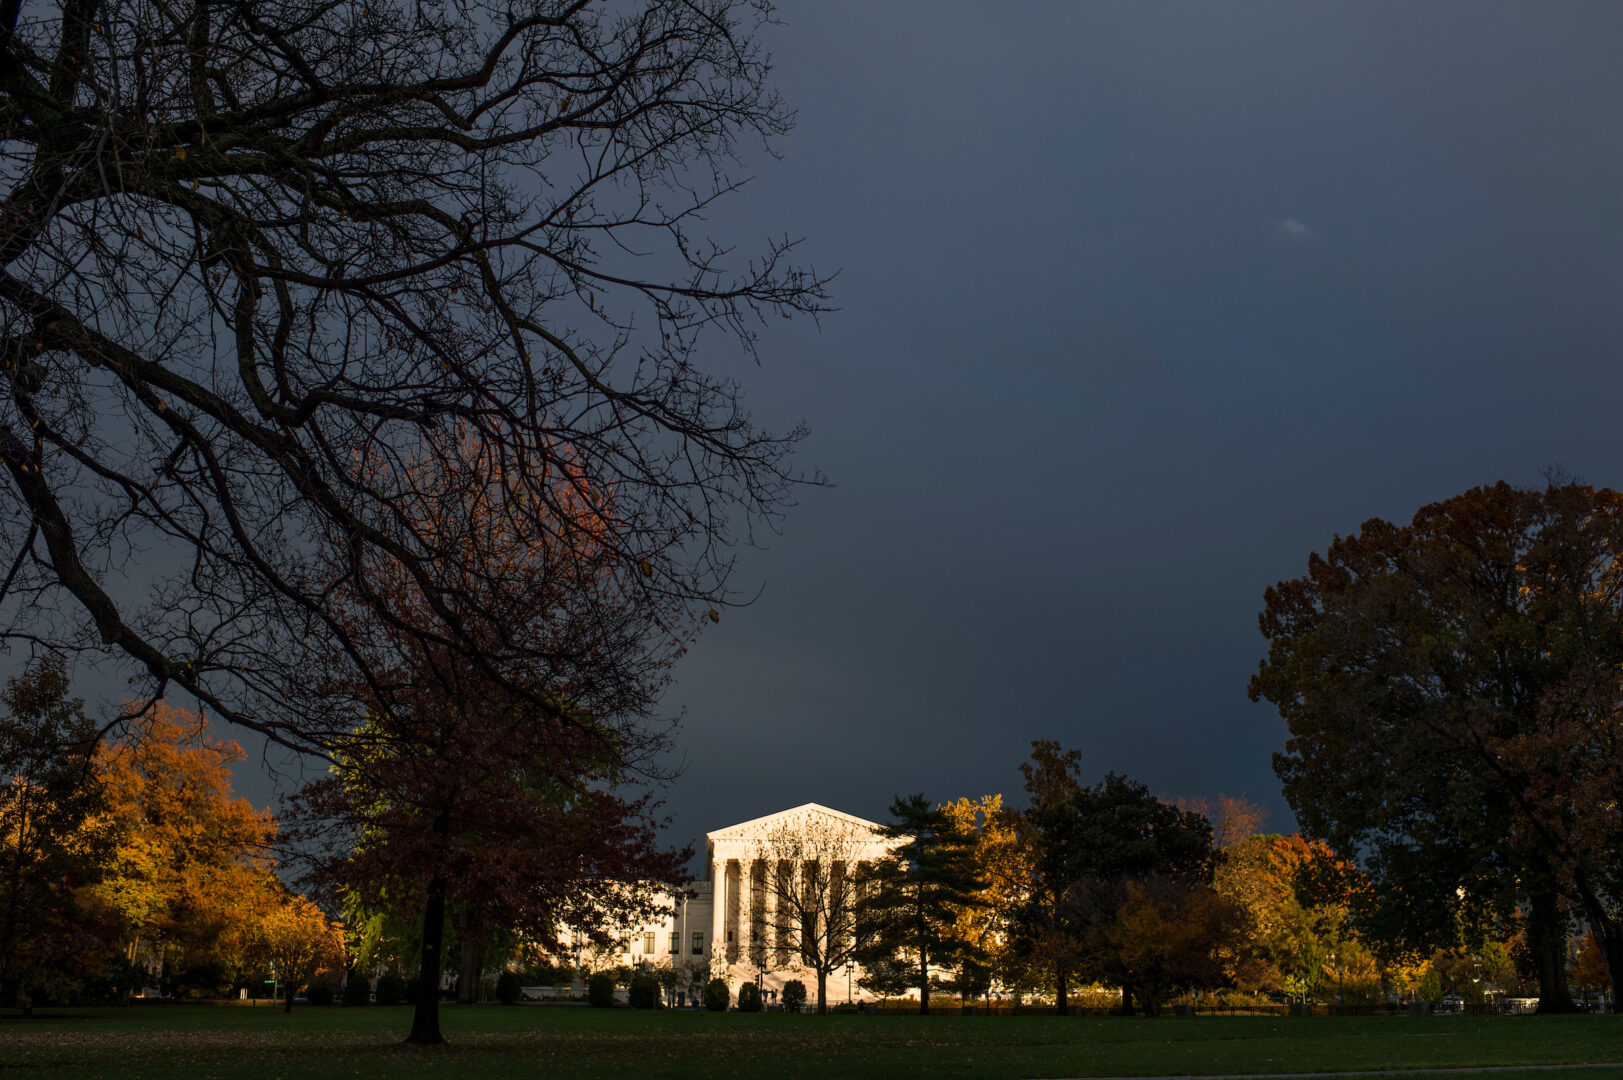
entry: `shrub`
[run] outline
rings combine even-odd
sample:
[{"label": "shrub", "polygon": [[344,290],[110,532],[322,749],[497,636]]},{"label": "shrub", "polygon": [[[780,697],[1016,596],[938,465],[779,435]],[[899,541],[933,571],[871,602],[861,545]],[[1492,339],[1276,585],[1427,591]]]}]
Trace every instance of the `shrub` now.
[{"label": "shrub", "polygon": [[234,978],[220,962],[208,961],[180,966],[171,973],[168,985],[169,992],[176,998],[200,999],[226,997],[234,987]]},{"label": "shrub", "polygon": [[495,995],[498,1002],[503,1005],[515,1005],[519,1000],[522,993],[519,976],[515,973],[510,971],[503,971],[497,979],[495,986]]},{"label": "shrub", "polygon": [[629,1004],[635,1009],[655,1009],[659,1006],[660,989],[658,980],[653,975],[637,974],[630,981],[628,991]]},{"label": "shrub", "polygon": [[333,1004],[337,993],[336,989],[329,981],[313,984],[306,988],[305,995],[307,1002],[314,1006],[329,1006]]},{"label": "shrub", "polygon": [[370,1004],[372,987],[370,980],[357,972],[351,972],[344,985],[342,1000],[342,1004],[346,1006],[360,1006]]},{"label": "shrub", "polygon": [[126,1005],[133,994],[143,986],[149,977],[146,969],[132,963],[121,955],[111,959],[102,972],[86,979],[83,985],[80,997],[85,1004],[105,1006]]},{"label": "shrub", "polygon": [[737,1009],[742,1012],[759,1012],[762,1008],[762,995],[755,983],[746,983],[740,987],[737,996]]},{"label": "shrub", "polygon": [[591,976],[587,988],[588,1003],[595,1008],[611,1008],[614,1004],[615,980],[611,973],[600,972]]},{"label": "shrub", "polygon": [[803,982],[799,980],[792,980],[785,983],[781,991],[781,999],[785,1009],[791,1011],[798,1012],[805,1006],[807,999],[807,990]]},{"label": "shrub", "polygon": [[731,995],[726,982],[720,978],[713,978],[707,983],[704,994],[704,1001],[708,1011],[726,1011],[729,1005]]},{"label": "shrub", "polygon": [[546,961],[539,961],[520,969],[517,973],[522,985],[547,986],[551,987],[568,986],[576,975],[575,971],[570,965],[555,965]]},{"label": "shrub", "polygon": [[408,990],[406,982],[397,974],[390,973],[382,976],[377,980],[375,995],[377,1005],[394,1005],[399,1004],[406,1000]]}]

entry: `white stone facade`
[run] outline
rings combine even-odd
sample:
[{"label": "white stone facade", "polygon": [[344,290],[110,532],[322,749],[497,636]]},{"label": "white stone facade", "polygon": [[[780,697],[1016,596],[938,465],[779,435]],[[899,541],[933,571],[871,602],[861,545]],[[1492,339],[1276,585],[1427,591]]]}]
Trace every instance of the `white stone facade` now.
[{"label": "white stone facade", "polygon": [[[823,868],[819,880],[837,892],[861,864],[885,857],[893,843],[878,835],[878,824],[813,803],[790,809],[706,834],[704,880],[691,882],[662,919],[631,928],[620,936],[618,951],[598,956],[614,964],[673,966],[690,973],[690,994],[697,994],[708,977],[723,976],[734,990],[746,983],[760,983],[769,1001],[775,1001],[784,983],[797,978],[805,984],[811,1004],[816,1001],[816,975],[802,962],[799,919],[778,899],[810,878],[804,864]],[[860,966],[842,965],[828,976],[827,995],[830,1005],[862,999]]]}]

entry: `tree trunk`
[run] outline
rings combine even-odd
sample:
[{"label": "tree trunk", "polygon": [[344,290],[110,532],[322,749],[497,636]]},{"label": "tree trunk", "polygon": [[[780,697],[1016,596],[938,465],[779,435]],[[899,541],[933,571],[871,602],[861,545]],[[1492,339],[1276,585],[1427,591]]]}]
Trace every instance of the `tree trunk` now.
[{"label": "tree trunk", "polygon": [[458,1004],[471,1005],[479,1003],[481,992],[482,956],[480,948],[471,942],[464,941],[460,948],[457,999]]},{"label": "tree trunk", "polygon": [[461,942],[457,1000],[459,1004],[479,1004],[482,987],[482,927],[465,928]]},{"label": "tree trunk", "polygon": [[1136,1015],[1133,1003],[1133,988],[1131,982],[1124,981],[1121,988],[1121,1015],[1126,1016]]},{"label": "tree trunk", "polygon": [[1606,934],[1596,930],[1596,937],[1602,947],[1611,988],[1613,1005],[1612,1010],[1613,1015],[1617,1014],[1617,989],[1623,982],[1623,926],[1616,920],[1606,920]]},{"label": "tree trunk", "polygon": [[[16,825],[17,852],[8,879],[8,896],[3,926],[0,930],[0,990],[6,989],[11,980],[11,965],[17,919],[22,869],[22,856],[25,840],[27,798],[25,789],[23,820]],[[24,1016],[32,1015],[27,1004],[23,1004]],[[17,995],[23,994],[19,981]],[[26,997],[13,999],[26,1002]]]},{"label": "tree trunk", "polygon": [[930,992],[928,966],[928,951],[921,946],[920,951],[920,969],[921,973],[920,992],[921,1015],[929,1015],[929,996]]},{"label": "tree trunk", "polygon": [[1056,962],[1056,1014],[1062,1016],[1068,1014],[1068,971],[1066,965],[1062,962]]},{"label": "tree trunk", "polygon": [[284,1014],[290,1014],[292,1009],[293,999],[296,988],[293,984],[289,983],[283,986]]},{"label": "tree trunk", "polygon": [[1612,1014],[1617,1015],[1616,999],[1617,989],[1623,983],[1623,922],[1611,916],[1606,906],[1588,885],[1586,880],[1580,875],[1578,882],[1579,895],[1590,929],[1601,948],[1614,1002]]},{"label": "tree trunk", "polygon": [[1566,956],[1567,946],[1566,921],[1560,911],[1558,898],[1552,891],[1532,896],[1527,924],[1530,946],[1536,965],[1540,994],[1537,1014],[1555,1014],[1576,1012],[1577,1008],[1572,1001],[1566,978]]},{"label": "tree trunk", "polygon": [[819,967],[817,971],[817,1015],[826,1015],[828,1011],[827,1002],[827,971]]},{"label": "tree trunk", "polygon": [[422,933],[422,949],[414,1014],[411,1030],[406,1040],[407,1044],[436,1045],[445,1042],[440,1030],[438,1010],[445,914],[445,884],[442,876],[436,875],[429,883]]}]

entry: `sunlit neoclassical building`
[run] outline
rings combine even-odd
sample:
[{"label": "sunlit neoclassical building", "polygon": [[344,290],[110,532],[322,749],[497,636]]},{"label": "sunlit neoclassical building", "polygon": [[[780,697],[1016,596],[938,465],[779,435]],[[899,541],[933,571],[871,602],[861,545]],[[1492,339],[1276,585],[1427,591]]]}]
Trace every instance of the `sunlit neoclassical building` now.
[{"label": "sunlit neoclassical building", "polygon": [[[836,934],[847,919],[857,867],[887,855],[892,842],[878,834],[878,824],[813,802],[706,833],[704,879],[690,883],[661,919],[629,929],[619,937],[617,952],[598,957],[618,964],[672,966],[686,974],[695,994],[708,977],[723,976],[734,989],[746,982],[758,982],[771,1000],[787,980],[800,979],[815,998],[815,975],[807,965],[807,928],[834,926]],[[860,968],[842,963],[827,981],[830,1004],[859,999]]]}]

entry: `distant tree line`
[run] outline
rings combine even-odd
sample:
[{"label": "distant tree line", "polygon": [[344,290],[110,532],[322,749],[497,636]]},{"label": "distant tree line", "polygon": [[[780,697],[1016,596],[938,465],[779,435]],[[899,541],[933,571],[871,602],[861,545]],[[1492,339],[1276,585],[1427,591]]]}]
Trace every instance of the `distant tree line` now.
[{"label": "distant tree line", "polygon": [[[1494,991],[1525,993],[1539,981],[1526,916],[1516,912],[1491,923],[1459,923],[1452,941],[1383,937],[1361,913],[1379,909],[1374,878],[1318,840],[1260,832],[1261,810],[1242,799],[1174,803],[1117,774],[1084,786],[1079,752],[1039,739],[1022,770],[1027,805],[1010,809],[998,795],[934,805],[919,795],[896,799],[884,834],[897,844],[888,858],[842,867],[831,837],[797,835],[797,871],[777,884],[801,905],[776,905],[779,941],[791,943],[790,965],[814,970],[817,1008],[827,1010],[826,976],[850,961],[863,966],[863,990],[888,999],[913,995],[926,1012],[935,993],[973,1001],[988,995],[1050,1001],[1062,1013],[1075,1001],[1156,1015],[1169,1001],[1256,1002],[1265,998],[1368,1004],[1392,998],[1486,1000]],[[163,706],[123,738],[106,742],[68,691],[62,671],[47,664],[10,682],[0,732],[6,764],[3,988],[7,1003],[27,1009],[39,1001],[115,1001],[145,985],[179,997],[217,997],[275,982],[286,991],[365,1004],[374,983],[380,1003],[417,997],[422,923],[333,879],[321,906],[284,886],[271,857],[278,823],[230,794],[228,767],[241,751],[208,736],[199,717]],[[560,968],[552,965],[546,943],[496,908],[463,913],[460,901],[443,917],[460,999],[475,1002],[495,991],[492,972],[509,968],[508,982],[568,984],[595,971],[612,986],[630,987],[639,973],[669,1003],[706,985],[703,964],[631,969],[609,939],[636,911],[609,908],[595,928],[607,946]],[[1593,934],[1580,939],[1568,967],[1573,984],[1590,993],[1609,988],[1603,945]]]},{"label": "distant tree line", "polygon": [[[1535,995],[1539,977],[1525,913],[1513,911],[1493,923],[1458,923],[1451,939],[1382,936],[1383,924],[1362,921],[1379,882],[1320,840],[1262,832],[1262,808],[1243,799],[1168,800],[1115,773],[1088,787],[1079,780],[1080,753],[1040,739],[1023,769],[1027,806],[1011,809],[996,795],[932,806],[918,796],[896,800],[886,833],[904,842],[891,858],[874,863],[859,886],[855,957],[866,967],[863,989],[885,998],[912,996],[928,1012],[932,993],[945,993],[971,1003],[984,996],[1049,1002],[1063,1014],[1079,1000],[1123,1014],[1158,1014],[1170,1001],[1236,1005],[1312,1001],[1359,1006],[1399,1000],[1440,1002],[1448,995],[1479,1004],[1497,995]],[[1575,940],[1569,967],[1575,984],[1592,993],[1610,989],[1600,945],[1593,936]]]}]

